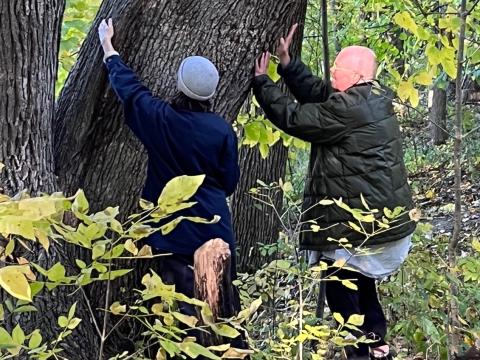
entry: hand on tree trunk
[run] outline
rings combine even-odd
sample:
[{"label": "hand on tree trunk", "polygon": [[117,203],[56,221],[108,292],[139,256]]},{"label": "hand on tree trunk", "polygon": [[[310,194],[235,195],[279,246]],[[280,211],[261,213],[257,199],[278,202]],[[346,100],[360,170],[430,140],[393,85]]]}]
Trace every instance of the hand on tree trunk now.
[{"label": "hand on tree trunk", "polygon": [[98,28],[98,32],[100,41],[105,54],[109,53],[110,52],[115,51],[111,42],[114,35],[114,30],[112,18],[108,19],[108,24],[106,19],[102,20]]},{"label": "hand on tree trunk", "polygon": [[279,56],[281,65],[285,68],[290,62],[291,61],[289,49],[292,42],[293,36],[298,26],[298,23],[295,23],[291,28],[286,38],[282,37],[281,36],[279,45],[277,49],[277,55]]}]

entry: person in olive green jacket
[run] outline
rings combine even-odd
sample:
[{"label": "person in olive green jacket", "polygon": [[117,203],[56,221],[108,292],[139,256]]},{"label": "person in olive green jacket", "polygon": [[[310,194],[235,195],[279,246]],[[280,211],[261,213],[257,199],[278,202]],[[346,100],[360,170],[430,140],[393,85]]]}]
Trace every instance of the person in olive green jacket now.
[{"label": "person in olive green jacket", "polygon": [[[280,88],[266,75],[270,54],[266,51],[256,62],[253,86],[255,96],[270,121],[288,134],[311,143],[311,155],[304,193],[303,212],[304,226],[300,236],[300,249],[310,251],[310,263],[316,263],[322,255],[330,263],[343,258],[354,271],[343,269],[329,269],[327,275],[334,273],[341,279],[356,279],[357,290],[352,290],[335,281],[326,282],[326,297],[331,312],[338,312],[346,319],[353,314],[365,315],[364,324],[360,327],[362,331],[354,336],[365,335],[376,342],[346,348],[347,359],[392,359],[390,349],[384,340],[386,333],[386,320],[377,296],[375,280],[391,274],[397,270],[408,254],[415,225],[408,217],[408,211],[414,207],[403,158],[402,139],[392,103],[394,95],[390,90],[378,84],[375,80],[377,66],[374,52],[366,47],[352,46],[343,49],[338,55],[331,69],[332,79],[331,84],[313,75],[300,59],[290,57],[289,46],[297,25],[294,25],[286,38],[281,38],[277,53],[280,59],[278,71],[297,101],[283,94]],[[339,199],[352,208],[365,209],[364,200],[371,209],[379,209],[378,215],[382,214],[384,208],[392,209],[402,206],[404,214],[392,224],[389,229],[367,237],[348,224],[354,220],[352,214],[336,205],[324,206],[318,204],[322,199]],[[310,231],[310,220],[315,220],[322,230],[317,232]],[[338,241],[345,237],[354,248],[346,248]],[[367,247],[370,253],[361,252],[357,247]]]}]

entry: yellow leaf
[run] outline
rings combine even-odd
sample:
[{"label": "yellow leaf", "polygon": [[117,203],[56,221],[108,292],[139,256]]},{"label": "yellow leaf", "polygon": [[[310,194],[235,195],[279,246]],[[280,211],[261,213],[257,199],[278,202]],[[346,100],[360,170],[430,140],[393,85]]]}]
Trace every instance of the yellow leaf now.
[{"label": "yellow leaf", "polygon": [[330,205],[334,203],[334,201],[326,199],[319,201],[319,204],[325,206]]},{"label": "yellow leaf", "polygon": [[480,252],[480,241],[476,238],[474,238],[472,242],[472,246],[476,251]]},{"label": "yellow leaf", "polygon": [[415,82],[421,85],[423,85],[428,86],[432,84],[433,76],[434,75],[426,71],[423,71],[421,72],[415,76]]},{"label": "yellow leaf", "polygon": [[49,248],[50,243],[47,235],[42,231],[38,229],[34,229],[34,232],[35,236],[44,249],[48,252]]},{"label": "yellow leaf", "polygon": [[185,220],[197,223],[208,224],[212,224],[217,223],[219,222],[221,218],[219,215],[215,215],[213,219],[209,220],[199,217],[180,216],[175,219],[164,225],[160,228],[163,235],[167,235],[168,234],[175,229],[178,224],[182,221]]},{"label": "yellow leaf", "polygon": [[139,251],[135,244],[134,243],[131,239],[129,239],[125,242],[124,247],[125,249],[134,255],[137,255]]},{"label": "yellow leaf", "polygon": [[15,246],[15,242],[13,238],[10,238],[9,242],[8,242],[6,247],[5,248],[4,254],[7,258],[9,256],[13,253]]},{"label": "yellow leaf", "polygon": [[158,205],[161,207],[166,207],[180,203],[189,200],[197,191],[205,179],[205,175],[189,176],[185,175],[174,178],[167,183],[162,192],[158,200]]},{"label": "yellow leaf", "polygon": [[19,299],[32,302],[31,289],[25,276],[25,272],[31,269],[27,266],[23,265],[22,266],[8,266],[0,269],[0,286],[11,295]]},{"label": "yellow leaf", "polygon": [[336,312],[334,312],[333,315],[334,319],[340,324],[343,325],[344,323],[344,319],[340,313]]},{"label": "yellow leaf", "polygon": [[370,209],[367,202],[366,201],[363,195],[364,194],[360,194],[361,201],[363,206],[368,210],[370,210]]},{"label": "yellow leaf", "polygon": [[144,245],[140,250],[137,255],[137,257],[151,257],[153,256],[152,249],[149,245]]},{"label": "yellow leaf", "polygon": [[126,305],[121,305],[119,301],[115,302],[110,306],[110,310],[113,314],[118,315],[126,312],[127,308]]},{"label": "yellow leaf", "polygon": [[363,325],[365,316],[363,315],[354,314],[350,316],[347,322],[348,323],[357,326],[361,326]]},{"label": "yellow leaf", "polygon": [[317,225],[311,225],[310,227],[313,233],[314,232],[319,232],[321,229],[321,227]]},{"label": "yellow leaf", "polygon": [[254,354],[253,350],[240,349],[234,348],[230,348],[222,355],[221,359],[244,359],[249,355]]},{"label": "yellow leaf", "polygon": [[350,289],[354,290],[358,290],[358,286],[349,280],[342,280],[342,285]]},{"label": "yellow leaf", "polygon": [[360,233],[363,233],[362,229],[356,224],[352,222],[348,222],[348,223],[352,229]]},{"label": "yellow leaf", "polygon": [[5,165],[4,164],[0,162],[0,172],[4,170],[3,169],[5,168]]},{"label": "yellow leaf", "polygon": [[346,265],[346,260],[347,259],[341,258],[337,260],[336,260],[332,266],[335,267],[341,268]]},{"label": "yellow leaf", "polygon": [[434,198],[435,194],[435,191],[433,190],[429,190],[425,193],[425,197],[428,199],[430,199]]}]

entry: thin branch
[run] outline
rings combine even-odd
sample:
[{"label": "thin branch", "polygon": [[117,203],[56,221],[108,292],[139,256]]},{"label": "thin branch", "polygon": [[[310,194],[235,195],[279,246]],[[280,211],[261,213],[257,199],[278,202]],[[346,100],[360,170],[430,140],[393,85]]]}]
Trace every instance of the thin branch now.
[{"label": "thin branch", "polygon": [[101,338],[102,334],[102,333],[98,325],[95,315],[93,311],[89,300],[83,288],[84,287],[80,287],[80,291],[81,291],[87,304],[88,309],[90,313],[94,324],[98,334]]},{"label": "thin branch", "polygon": [[468,16],[474,11],[475,7],[479,4],[480,0],[476,0],[475,2],[470,9],[470,10],[467,11],[466,16]]},{"label": "thin branch", "polygon": [[480,130],[480,126],[478,126],[474,128],[465,134],[463,137],[464,138],[468,137],[468,136],[477,131]]}]

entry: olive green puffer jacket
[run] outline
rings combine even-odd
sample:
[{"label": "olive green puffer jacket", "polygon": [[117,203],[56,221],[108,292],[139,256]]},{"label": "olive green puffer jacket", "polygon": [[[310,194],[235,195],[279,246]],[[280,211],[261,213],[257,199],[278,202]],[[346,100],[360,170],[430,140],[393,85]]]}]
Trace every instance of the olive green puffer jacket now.
[{"label": "olive green puffer jacket", "polygon": [[[283,94],[279,87],[266,75],[255,77],[253,84],[254,94],[269,120],[288,134],[311,143],[311,155],[305,187],[303,208],[304,212],[303,221],[315,220],[322,230],[317,232],[311,231],[311,223],[305,222],[300,239],[300,248],[319,251],[339,248],[337,241],[328,240],[346,238],[354,247],[364,242],[366,237],[353,229],[347,222],[355,220],[350,213],[336,205],[314,205],[324,199],[340,199],[352,208],[363,209],[361,193],[370,208],[379,210],[375,217],[381,219],[386,208],[404,207],[406,212],[414,207],[403,159],[402,138],[392,104],[393,94],[388,90],[372,83],[357,85],[343,92],[333,92],[330,86],[313,75],[299,59],[293,59],[285,69],[279,67],[279,71],[298,103]],[[416,226],[405,213],[401,218],[390,224],[390,228],[368,239],[367,245],[380,244],[398,240],[412,233]],[[368,224],[364,224],[368,233],[373,230]]]}]

